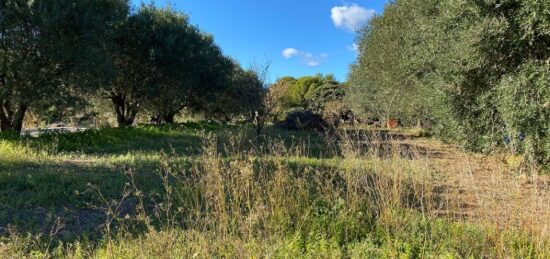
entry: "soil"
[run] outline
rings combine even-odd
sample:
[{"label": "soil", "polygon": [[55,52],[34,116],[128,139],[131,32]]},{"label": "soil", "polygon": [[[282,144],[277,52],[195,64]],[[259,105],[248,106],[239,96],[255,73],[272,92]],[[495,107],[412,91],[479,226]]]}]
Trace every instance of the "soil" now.
[{"label": "soil", "polygon": [[447,209],[436,212],[438,213],[460,218],[465,217],[473,221],[479,221],[485,223],[492,223],[497,227],[516,227],[541,233],[550,237],[550,176],[529,168],[525,165],[510,165],[507,161],[509,156],[504,154],[488,155],[468,153],[455,146],[445,144],[437,140],[426,138],[407,138],[400,143],[412,146],[421,151],[415,159],[423,159],[437,174],[439,185],[443,191],[442,196],[447,202]]}]

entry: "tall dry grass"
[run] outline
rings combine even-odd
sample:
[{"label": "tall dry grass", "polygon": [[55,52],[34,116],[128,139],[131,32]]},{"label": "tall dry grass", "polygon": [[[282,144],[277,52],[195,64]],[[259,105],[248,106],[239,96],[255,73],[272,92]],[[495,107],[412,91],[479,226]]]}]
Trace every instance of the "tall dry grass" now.
[{"label": "tall dry grass", "polygon": [[[471,223],[463,212],[460,190],[438,176],[424,150],[404,145],[400,139],[357,131],[331,137],[324,154],[335,154],[331,157],[316,157],[309,153],[307,143],[286,144],[279,140],[249,140],[245,134],[231,136],[225,145],[220,145],[216,135],[205,136],[202,155],[189,166],[181,163],[177,156],[164,154],[158,173],[165,192],[152,197],[154,206],[145,205],[148,195],[141,193],[130,175],[128,183],[138,205],[131,221],[145,230],[140,234],[130,231],[139,227],[124,227],[124,219],[118,228],[127,230],[114,234],[109,228],[108,237],[103,244],[86,246],[80,243],[60,245],[58,249],[44,256],[60,255],[70,257],[88,256],[101,258],[198,257],[308,257],[312,258],[365,257],[485,257],[489,258],[524,257],[550,257],[549,243],[546,234],[526,231],[514,227],[504,228],[495,227],[488,222]],[[19,254],[30,249],[17,249],[22,242],[0,245],[0,253]]]}]

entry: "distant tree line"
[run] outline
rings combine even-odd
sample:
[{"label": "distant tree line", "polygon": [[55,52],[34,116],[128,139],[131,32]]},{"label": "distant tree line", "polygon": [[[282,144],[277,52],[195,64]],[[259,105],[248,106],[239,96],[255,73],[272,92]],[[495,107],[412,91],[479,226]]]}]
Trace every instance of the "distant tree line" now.
[{"label": "distant tree line", "polygon": [[349,77],[350,93],[346,98],[354,111],[368,117],[386,118],[397,117],[405,124],[433,125],[433,131],[441,137],[475,151],[492,150],[496,147],[505,147],[516,153],[525,155],[532,161],[544,164],[550,164],[550,2],[546,0],[482,0],[476,1],[464,0],[450,1],[428,0],[395,0],[386,6],[384,13],[373,18],[361,31],[357,41],[360,53]]},{"label": "distant tree line", "polygon": [[0,4],[0,131],[21,131],[24,119],[29,113],[44,114],[55,110],[59,113],[79,111],[93,99],[101,98],[110,101],[119,126],[125,126],[133,124],[138,114],[145,112],[151,115],[151,120],[160,123],[173,123],[176,114],[183,110],[206,113],[212,116],[228,120],[238,115],[251,116],[258,107],[266,90],[256,71],[243,69],[238,63],[226,56],[211,36],[190,24],[187,16],[170,8],[161,8],[143,4],[136,9],[132,9],[128,0],[2,0]]},{"label": "distant tree line", "polygon": [[346,84],[340,83],[331,75],[326,75],[318,74],[314,76],[304,76],[299,78],[289,77],[282,77],[269,87],[269,94],[274,99],[272,112],[274,121],[285,122],[286,127],[295,128],[301,128],[295,124],[295,119],[307,120],[317,123],[323,123],[323,125],[311,125],[312,128],[327,127],[335,127],[349,115],[349,108],[345,105],[343,100],[347,90]]}]

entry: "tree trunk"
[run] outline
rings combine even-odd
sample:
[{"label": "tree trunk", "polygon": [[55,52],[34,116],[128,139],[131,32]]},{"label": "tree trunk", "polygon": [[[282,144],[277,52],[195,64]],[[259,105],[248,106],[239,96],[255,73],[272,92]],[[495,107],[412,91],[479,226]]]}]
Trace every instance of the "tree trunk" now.
[{"label": "tree trunk", "polygon": [[264,127],[266,118],[266,116],[262,115],[258,112],[255,112],[254,120],[253,123],[256,130],[256,134],[258,138],[259,137],[262,135],[262,131]]},{"label": "tree trunk", "polygon": [[163,122],[170,124],[174,124],[175,120],[175,118],[176,112],[170,112],[168,113],[163,115],[162,118]]},{"label": "tree trunk", "polygon": [[0,112],[0,131],[3,132],[13,131],[20,134],[22,129],[24,118],[28,109],[27,105],[19,104],[15,107],[10,107],[9,102],[4,100],[1,107]]},{"label": "tree trunk", "polygon": [[130,126],[134,123],[135,118],[138,112],[138,105],[134,105],[129,102],[123,95],[113,95],[111,99],[114,105],[117,118],[117,122],[119,127]]},{"label": "tree trunk", "polygon": [[151,118],[151,123],[156,124],[174,124],[175,122],[175,115],[179,112],[170,112],[164,113],[160,112],[162,113],[157,113],[152,117]]}]

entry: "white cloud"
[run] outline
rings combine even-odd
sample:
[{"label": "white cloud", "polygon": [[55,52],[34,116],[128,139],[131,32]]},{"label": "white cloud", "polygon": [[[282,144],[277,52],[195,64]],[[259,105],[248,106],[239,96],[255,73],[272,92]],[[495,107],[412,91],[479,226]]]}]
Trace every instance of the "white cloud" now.
[{"label": "white cloud", "polygon": [[294,56],[299,54],[299,51],[293,48],[288,48],[284,50],[283,53],[282,53],[285,58],[290,58]]},{"label": "white cloud", "polygon": [[344,29],[351,32],[355,32],[371,18],[375,14],[375,10],[371,9],[367,9],[360,6],[356,4],[351,4],[353,5],[336,6],[331,9],[331,18],[333,22],[336,27]]},{"label": "white cloud", "polygon": [[328,58],[328,54],[324,53],[321,53],[321,54],[317,56],[310,53],[298,50],[294,48],[288,48],[282,51],[283,58],[284,57],[287,59],[294,58],[292,57],[297,57],[301,59],[307,66],[314,67],[319,65],[325,60]]}]

